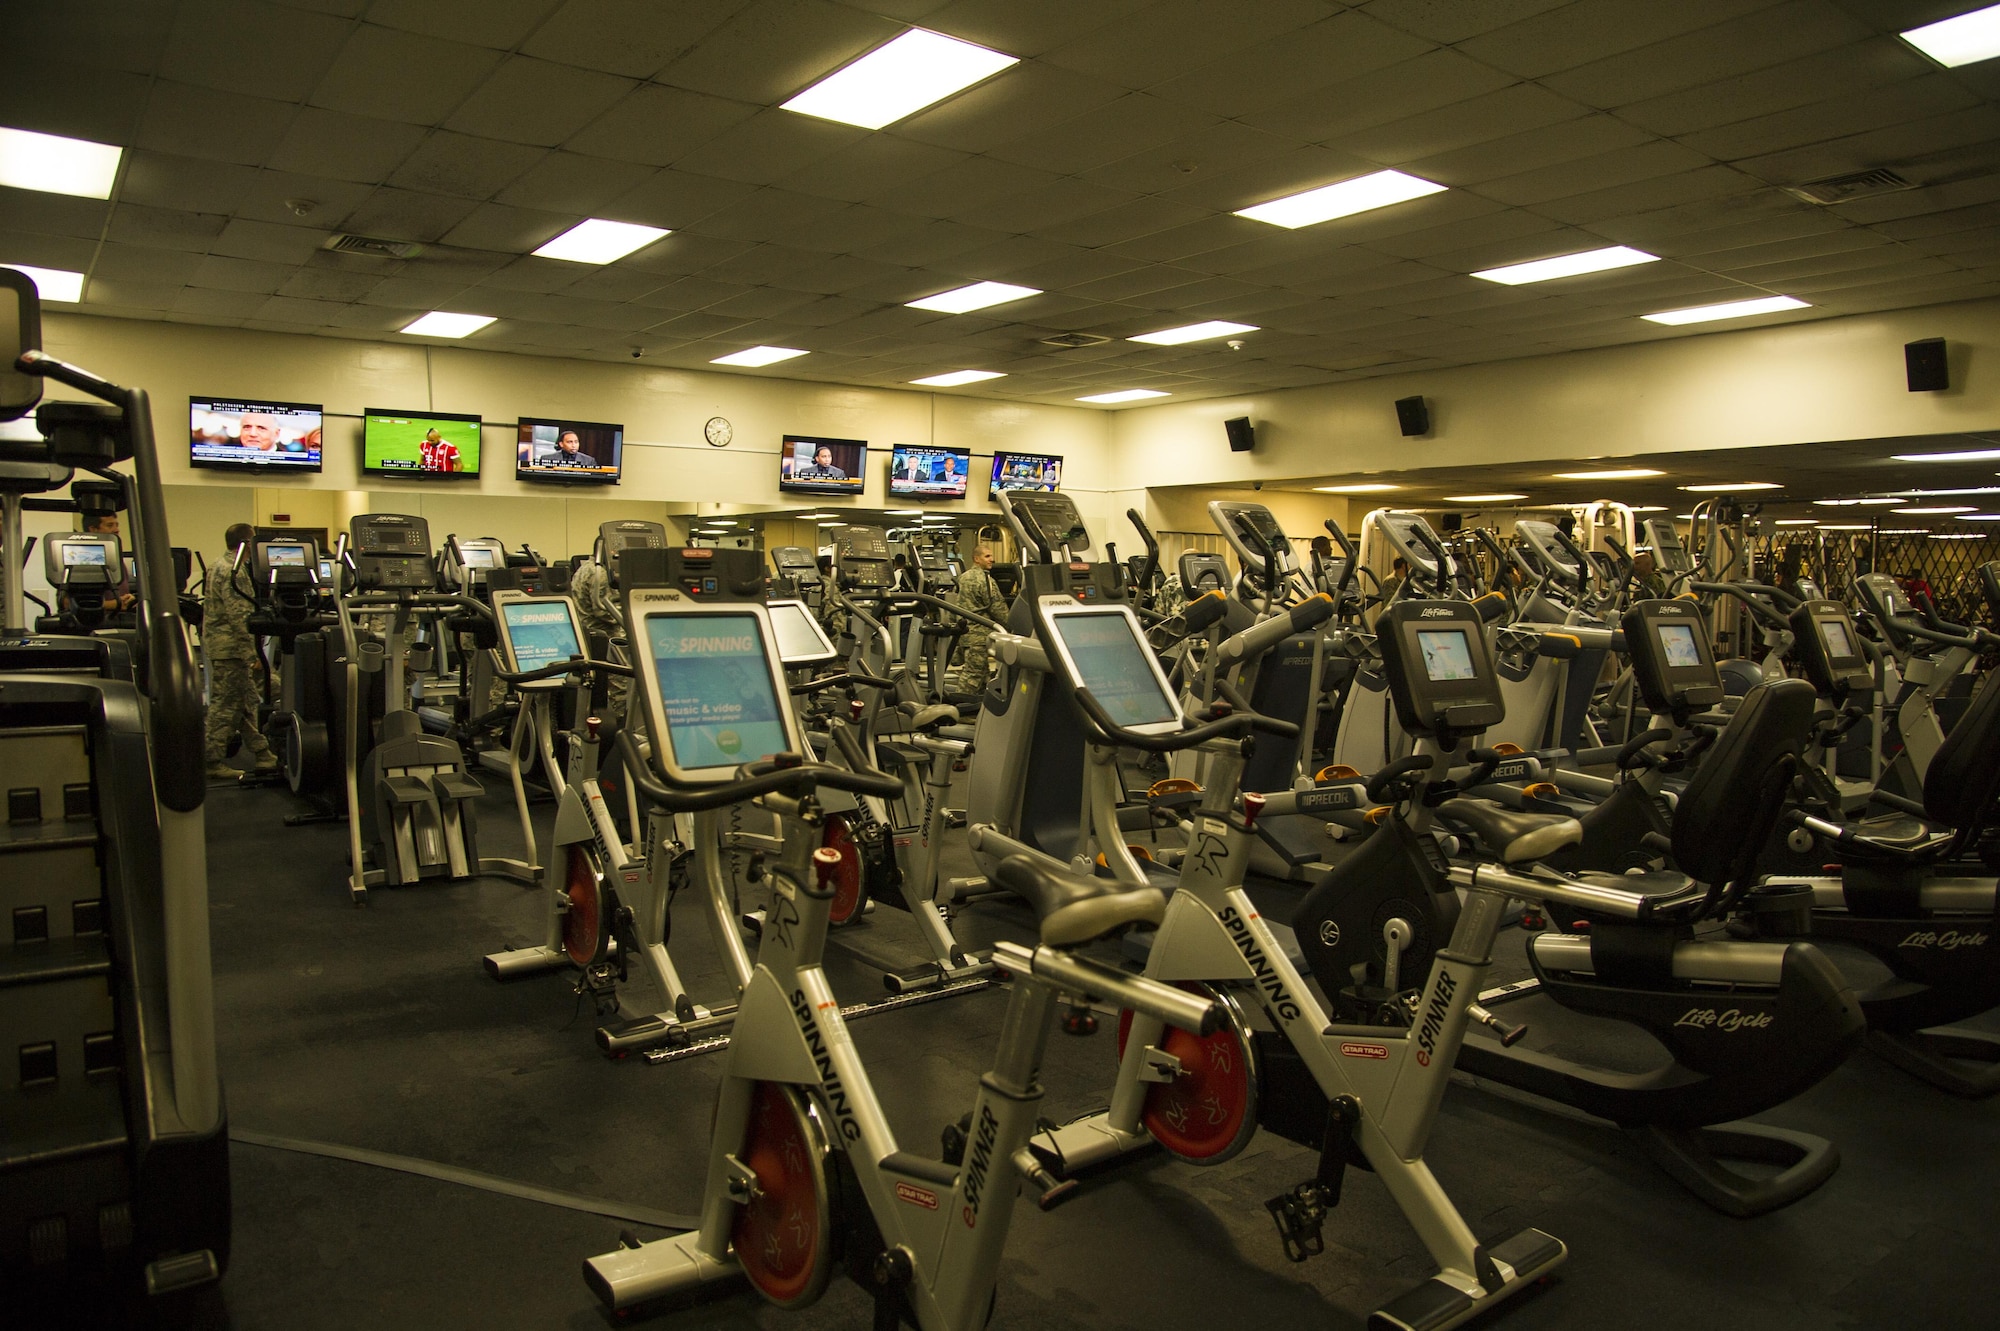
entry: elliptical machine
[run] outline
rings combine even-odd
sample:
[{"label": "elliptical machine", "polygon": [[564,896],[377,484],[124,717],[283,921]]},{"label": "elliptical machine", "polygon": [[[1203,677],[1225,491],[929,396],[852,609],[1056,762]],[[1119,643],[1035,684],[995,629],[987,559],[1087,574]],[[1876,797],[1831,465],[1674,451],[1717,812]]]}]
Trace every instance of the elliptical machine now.
[{"label": "elliptical machine", "polygon": [[[346,659],[345,770],[349,814],[350,892],[356,906],[365,903],[369,886],[406,885],[427,879],[498,875],[533,884],[537,876],[525,861],[478,855],[474,802],[482,789],[467,772],[462,749],[448,738],[426,734],[411,705],[405,677],[412,662],[408,638],[416,615],[425,611],[463,609],[486,617],[491,611],[471,598],[434,591],[427,522],[421,517],[369,513],[351,519],[346,555],[355,589],[336,603]],[[365,748],[361,701],[365,674],[383,677],[384,712]],[[387,617],[380,635],[364,633],[356,617],[375,613]]]}]

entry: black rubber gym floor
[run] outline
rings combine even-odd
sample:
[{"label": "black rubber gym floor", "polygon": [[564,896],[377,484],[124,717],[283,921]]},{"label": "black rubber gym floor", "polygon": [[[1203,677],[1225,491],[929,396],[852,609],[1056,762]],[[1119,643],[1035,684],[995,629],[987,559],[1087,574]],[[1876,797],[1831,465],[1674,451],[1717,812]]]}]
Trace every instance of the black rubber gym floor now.
[{"label": "black rubber gym floor", "polygon": [[[207,807],[222,1061],[234,1129],[413,1156],[553,1189],[680,1213],[695,1210],[719,1055],[661,1065],[604,1059],[563,973],[498,985],[483,974],[482,954],[541,936],[540,893],[501,880],[374,891],[366,908],[349,905],[342,826],[283,827],[296,802],[280,790],[215,790]],[[1994,1325],[1989,1264],[2000,1247],[2000,1104],[1956,1101],[1864,1054],[1766,1121],[1834,1137],[1845,1163],[1825,1189],[1783,1212],[1747,1222],[1717,1216],[1683,1193],[1613,1129],[1559,1118],[1463,1085],[1449,1094],[1428,1155],[1475,1232],[1497,1239],[1533,1224],[1569,1243],[1568,1265],[1489,1324],[1518,1328],[1680,1326],[1745,1329]],[[235,1250],[223,1285],[174,1312],[178,1325],[302,1331],[364,1327],[599,1328],[611,1326],[578,1276],[581,1259],[616,1246],[622,1222],[388,1170],[240,1142],[234,1147]],[[1314,1155],[1265,1133],[1237,1160],[1202,1171],[1149,1155],[1090,1181],[1076,1200],[1051,1215],[1019,1207],[992,1325],[1012,1328],[1359,1327],[1377,1303],[1430,1273],[1426,1257],[1378,1184],[1353,1171],[1320,1257],[1288,1263],[1262,1202],[1312,1174]],[[876,1016],[853,1030],[905,1147],[936,1154],[939,1127],[967,1109],[1006,1002],[999,988]],[[741,1289],[649,1321],[660,1328],[868,1327],[872,1308],[852,1285],[841,1280],[807,1313],[783,1315]],[[1091,1037],[1052,1036],[1044,1112],[1060,1121],[1102,1105],[1115,1061],[1115,1021]],[[708,937],[691,900],[682,901],[676,957],[720,998]],[[487,854],[519,853],[503,782],[488,776],[480,834]],[[845,936],[892,961],[915,939],[905,916],[885,909]],[[877,997],[877,972],[831,947],[828,970],[843,999]],[[997,904],[970,913],[970,936],[1028,936],[1026,915]],[[102,1309],[61,1319],[103,1325]],[[1509,1012],[1533,1023],[1532,999]],[[544,836],[552,807],[534,809]]]}]

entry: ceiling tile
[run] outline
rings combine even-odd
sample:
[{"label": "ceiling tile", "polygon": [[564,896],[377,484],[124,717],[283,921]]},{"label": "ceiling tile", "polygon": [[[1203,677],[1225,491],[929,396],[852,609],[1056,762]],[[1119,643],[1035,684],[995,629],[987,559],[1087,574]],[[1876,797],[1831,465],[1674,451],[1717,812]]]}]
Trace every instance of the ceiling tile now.
[{"label": "ceiling tile", "polygon": [[253,181],[230,210],[237,216],[294,226],[331,225],[331,219],[344,217],[363,202],[371,191],[368,186],[348,181],[267,169],[256,173]]},{"label": "ceiling tile", "polygon": [[1112,83],[1037,62],[1027,62],[901,121],[883,132],[965,152],[988,152],[1001,143],[1038,132],[1119,100],[1126,91]]},{"label": "ceiling tile", "polygon": [[164,282],[179,286],[191,281],[200,267],[204,256],[191,252],[106,244],[99,248],[89,267],[90,275],[124,280]]},{"label": "ceiling tile", "polygon": [[1931,117],[1978,105],[1978,99],[1945,75],[1939,74],[1886,86],[1849,90],[1837,86],[1823,89],[1839,94],[1803,107],[1682,136],[1680,142],[1717,160],[1738,161],[1822,143],[1879,128]]},{"label": "ceiling tile", "polygon": [[775,105],[876,46],[900,34],[904,25],[825,0],[755,0],[707,36],[696,49],[674,61],[656,76],[661,83],[763,105]]},{"label": "ceiling tile", "polygon": [[759,242],[782,239],[801,244],[810,238],[813,222],[819,218],[837,215],[846,209],[838,202],[802,195],[776,188],[766,188],[755,192],[703,219],[698,227],[701,234],[739,241]]},{"label": "ceiling tile", "polygon": [[0,228],[0,261],[86,272],[98,247],[97,240],[77,237],[32,234]]},{"label": "ceiling tile", "polygon": [[578,215],[489,203],[477,206],[439,238],[446,244],[478,251],[524,254],[540,246],[582,220]]},{"label": "ceiling tile", "polygon": [[[88,69],[152,75],[158,70],[180,5],[177,0],[123,0],[115,4],[62,4],[12,7],[8,14],[8,38],[13,50],[43,53],[87,53]],[[39,61],[17,61],[9,67],[7,83],[31,72],[36,65],[49,70],[57,66]],[[19,126],[22,122],[9,119],[6,123]],[[86,73],[81,63],[74,73]]]},{"label": "ceiling tile", "polygon": [[1057,174],[989,157],[971,157],[941,171],[870,197],[868,203],[902,215],[958,216],[987,202],[1053,184],[1060,178]]},{"label": "ceiling tile", "polygon": [[189,83],[231,92],[254,92],[257,96],[287,102],[302,102],[332,63],[353,27],[336,16],[305,13],[257,0],[184,0],[163,54],[161,67]]},{"label": "ceiling tile", "polygon": [[375,0],[368,10],[368,22],[408,32],[507,50],[516,47],[558,7],[562,0]]},{"label": "ceiling tile", "polygon": [[1793,0],[1546,78],[1546,85],[1555,92],[1600,107],[1619,107],[1846,47],[1873,37],[1870,28],[1824,0]]},{"label": "ceiling tile", "polygon": [[446,127],[473,135],[547,147],[564,142],[637,86],[632,81],[607,74],[519,56],[510,57],[456,108],[445,123]]},{"label": "ceiling tile", "polygon": [[572,136],[565,145],[576,152],[660,166],[668,165],[758,112],[756,106],[671,87],[641,86],[617,101],[610,109]]},{"label": "ceiling tile", "polygon": [[675,159],[677,169],[755,184],[771,184],[812,164],[824,156],[850,146],[866,136],[867,131],[777,109],[767,109]]},{"label": "ceiling tile", "polygon": [[[107,218],[114,211],[111,204],[101,200],[0,187],[0,216],[9,230],[94,238],[103,233]],[[178,210],[158,210],[180,216]]]},{"label": "ceiling tile", "polygon": [[[152,89],[152,80],[146,76],[54,60],[15,60],[8,61],[6,77],[0,80],[0,122],[8,126],[120,145],[131,145]],[[17,6],[10,8],[10,17],[23,11]]]},{"label": "ceiling tile", "polygon": [[342,302],[355,302],[368,294],[382,279],[368,274],[305,268],[300,268],[279,290],[278,294],[293,297]]},{"label": "ceiling tile", "polygon": [[674,170],[661,170],[612,203],[607,211],[626,221],[684,231],[720,211],[756,193],[757,186]]},{"label": "ceiling tile", "polygon": [[122,279],[99,279],[94,277],[86,285],[84,301],[85,307],[108,307],[132,310],[164,310],[172,307],[181,288],[177,284],[147,282]]},{"label": "ceiling tile", "polygon": [[341,229],[358,234],[398,240],[428,242],[441,240],[460,222],[480,207],[475,201],[447,196],[384,187],[376,190],[341,223]]},{"label": "ceiling tile", "polygon": [[627,195],[657,174],[654,169],[643,165],[564,152],[552,152],[496,196],[496,202],[553,211],[570,210],[607,217],[611,201]]},{"label": "ceiling tile", "polygon": [[547,155],[546,149],[436,129],[427,134],[421,145],[385,178],[387,183],[401,188],[474,199],[488,199]]},{"label": "ceiling tile", "polygon": [[1770,5],[1771,0],[1687,0],[1665,5],[1635,5],[1619,0],[1579,0],[1573,3],[1463,41],[1458,47],[1469,56],[1527,78],[1539,78],[1728,20]]},{"label": "ceiling tile", "polygon": [[230,219],[221,215],[121,204],[112,210],[104,238],[125,244],[206,252],[216,236],[220,235]]},{"label": "ceiling tile", "polygon": [[1322,87],[1373,72],[1416,57],[1433,49],[1431,42],[1378,21],[1364,12],[1349,11],[1328,17],[1204,63],[1190,73],[1167,80],[1151,89],[1161,98],[1226,117],[1237,117],[1269,108],[1307,88]]},{"label": "ceiling tile", "polygon": [[1253,6],[1219,6],[1200,0],[1158,0],[1128,23],[1100,30],[1053,49],[1040,57],[1047,64],[1071,69],[1130,88],[1148,88],[1201,67],[1234,50],[1309,26],[1326,17],[1326,7],[1311,0],[1261,0]]},{"label": "ceiling tile", "polygon": [[492,74],[503,57],[497,52],[476,46],[368,25],[357,28],[311,96],[311,106],[423,125],[439,124]]},{"label": "ceiling tile", "polygon": [[296,109],[285,103],[166,81],[156,82],[133,145],[171,154],[252,165],[262,164],[282,139]]},{"label": "ceiling tile", "polygon": [[174,312],[197,317],[203,321],[216,320],[226,322],[250,317],[267,298],[263,293],[221,290],[188,285],[178,292],[171,308]]},{"label": "ceiling tile", "polygon": [[290,265],[268,263],[220,256],[211,256],[204,259],[189,285],[232,291],[273,294],[293,276],[296,270]]},{"label": "ceiling tile", "polygon": [[1522,83],[1332,140],[1332,146],[1385,166],[1398,166],[1584,116],[1587,109],[1534,84]]},{"label": "ceiling tile", "polygon": [[1781,112],[1823,101],[1832,92],[1853,93],[1929,74],[1935,68],[1903,43],[1875,41],[1849,45],[1730,78],[1709,81],[1681,91],[1622,106],[1619,113],[1626,119],[1658,134],[1679,135]]},{"label": "ceiling tile", "polygon": [[[1408,170],[1422,178],[1453,186],[1470,186],[1544,168],[1559,168],[1601,154],[1654,141],[1646,132],[1609,115],[1599,114],[1564,120],[1408,164]],[[1700,158],[1686,154],[1688,165],[1697,164]]]},{"label": "ceiling tile", "polygon": [[965,153],[886,134],[871,134],[843,147],[821,155],[779,181],[785,188],[826,198],[858,202],[965,161]]},{"label": "ceiling tile", "polygon": [[423,278],[395,277],[382,280],[361,298],[364,303],[407,311],[413,316],[416,312],[449,307],[456,303],[455,298],[468,288],[466,282]]},{"label": "ceiling tile", "polygon": [[301,264],[320,248],[329,233],[322,229],[280,225],[238,218],[230,221],[210,246],[211,253],[278,263]]},{"label": "ceiling tile", "polygon": [[637,78],[648,78],[694,45],[721,23],[745,7],[747,0],[676,0],[668,22],[656,0],[567,0],[548,20],[539,26],[521,49],[527,55],[564,64]]},{"label": "ceiling tile", "polygon": [[301,108],[269,156],[267,165],[281,170],[369,184],[379,183],[423,141],[425,131],[417,126],[309,107]]},{"label": "ceiling tile", "polygon": [[1035,133],[1009,140],[992,149],[992,157],[1063,174],[1073,174],[1111,163],[1216,125],[1219,120],[1208,113],[1180,107],[1146,94],[1133,93],[1083,116]]},{"label": "ceiling tile", "polygon": [[1498,90],[1518,81],[1509,75],[1450,50],[1440,50],[1288,99],[1263,111],[1242,117],[1251,126],[1310,142],[1325,142]]},{"label": "ceiling tile", "polygon": [[1478,184],[1477,193],[1509,203],[1531,205],[1697,169],[1708,161],[1700,154],[1670,142],[1656,141],[1602,153]]}]

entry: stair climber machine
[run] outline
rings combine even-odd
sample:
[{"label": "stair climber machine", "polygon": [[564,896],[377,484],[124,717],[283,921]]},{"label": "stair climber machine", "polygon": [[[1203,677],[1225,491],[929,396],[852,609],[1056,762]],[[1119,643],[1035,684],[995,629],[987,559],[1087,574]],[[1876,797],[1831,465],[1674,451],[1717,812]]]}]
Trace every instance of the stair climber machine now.
[{"label": "stair climber machine", "polygon": [[[25,275],[0,269],[0,419],[19,419],[35,406],[46,378],[94,401],[49,401],[34,416],[41,439],[0,441],[0,571],[5,629],[0,638],[0,764],[5,769],[8,819],[0,828],[0,1049],[0,1322],[37,1326],[36,1305],[46,1296],[60,1323],[84,1306],[165,1300],[221,1278],[231,1253],[231,1206],[227,1124],[216,1060],[204,822],[203,711],[196,663],[179,613],[160,468],[146,390],[120,387],[40,352],[37,291]],[[141,670],[126,642],[112,637],[29,634],[23,630],[23,497],[61,489],[83,471],[123,488],[146,650]]]},{"label": "stair climber machine", "polygon": [[[1789,816],[1797,835],[1810,835],[1839,868],[1838,875],[1771,875],[1772,889],[1807,889],[1812,893],[1811,931],[1815,938],[1861,948],[1889,971],[1858,995],[1872,1050],[1912,1075],[1953,1094],[1979,1099],[2000,1093],[2000,1036],[1956,1024],[2000,1006],[2000,911],[1996,911],[1995,799],[2000,796],[2000,673],[1987,674],[1964,715],[1939,745],[1925,771],[1921,802],[1882,796],[1897,813],[1882,817],[1841,820],[1796,810]],[[1854,649],[1852,626],[1837,603],[1821,600],[1802,607],[1800,640],[1807,676],[1822,684],[1829,670],[1845,672],[1857,685],[1870,674]]]},{"label": "stair climber machine", "polygon": [[[490,727],[511,723],[514,717],[503,707],[494,707],[493,616],[454,611],[435,617],[428,638],[433,648],[434,672],[413,680],[412,705],[428,732],[452,737],[465,749],[476,749]],[[495,582],[519,586],[520,575],[509,570],[507,549],[497,537],[463,538],[453,534],[446,537],[439,561],[441,589],[477,601],[490,608]]]},{"label": "stair climber machine", "polygon": [[[1602,1037],[1584,1028],[1603,1018],[1637,1027],[1666,1049],[1667,1061],[1638,1072],[1614,1071],[1516,1045],[1527,1028],[1493,1021],[1498,1040],[1474,1034],[1459,1052],[1458,1067],[1474,1077],[1617,1124],[1674,1179],[1711,1207],[1736,1217],[1763,1214],[1809,1195],[1837,1169],[1838,1150],[1824,1138],[1736,1120],[1780,1105],[1828,1076],[1859,1042],[1865,1025],[1854,995],[1826,957],[1806,942],[1739,942],[1717,928],[1737,915],[1798,918],[1810,893],[1753,891],[1757,855],[1780,816],[1812,714],[1813,689],[1800,680],[1773,681],[1752,691],[1703,759],[1675,809],[1670,847],[1678,871],[1635,876],[1522,867],[1561,847],[1541,840],[1553,827],[1567,826],[1566,843],[1581,835],[1574,821],[1462,796],[1457,787],[1478,785],[1477,772],[1460,783],[1431,779],[1462,759],[1482,767],[1496,757],[1469,746],[1505,713],[1477,610],[1462,601],[1407,601],[1394,604],[1377,627],[1400,721],[1420,742],[1414,756],[1370,780],[1370,795],[1394,799],[1395,812],[1302,901],[1294,924],[1320,986],[1349,1023],[1415,1024],[1419,1035],[1432,1024],[1430,996],[1412,1006],[1407,979],[1463,954],[1462,930],[1491,911],[1557,886],[1561,912],[1544,912],[1553,928],[1529,935],[1527,959],[1534,978],[1476,994],[1482,1004],[1541,991],[1567,1011],[1547,1014],[1553,1025],[1583,1041]],[[1476,845],[1482,862],[1452,864],[1445,854]],[[1756,1177],[1727,1166],[1731,1160],[1756,1162]],[[1619,903],[1605,910],[1592,903],[1600,891]]]},{"label": "stair climber machine", "polygon": [[1946,728],[1937,706],[1963,674],[1975,666],[1982,651],[2000,640],[1984,629],[1942,622],[1928,605],[1915,606],[1890,575],[1872,572],[1858,577],[1852,586],[1856,603],[1894,654],[1893,669],[1883,679],[1883,702],[1894,714],[1894,734],[1902,749],[1889,758],[1876,782],[1877,788],[1912,800],[1921,798],[1927,768],[1944,741]]},{"label": "stair climber machine", "polygon": [[335,755],[334,720],[338,712],[327,672],[325,628],[338,622],[329,605],[329,588],[321,574],[326,565],[313,538],[302,536],[255,541],[239,552],[236,562],[209,570],[208,577],[235,578],[256,604],[248,622],[249,633],[265,640],[267,655],[275,649],[279,694],[265,726],[279,755],[282,778],[292,791],[315,804],[315,813],[287,818],[286,826],[338,819],[343,811],[344,789]]},{"label": "stair climber machine", "polygon": [[[350,892],[356,906],[365,903],[369,887],[494,874],[532,884],[538,880],[526,861],[478,855],[475,802],[483,790],[467,771],[463,750],[449,738],[427,734],[410,704],[407,675],[424,671],[423,649],[410,647],[410,634],[419,615],[463,610],[490,621],[491,610],[468,597],[435,591],[427,523],[422,517],[368,513],[351,519],[345,556],[352,573],[353,590],[336,602],[345,659],[344,771],[349,818]],[[361,708],[365,676],[382,676],[384,709],[369,743]],[[364,631],[363,617],[381,623],[380,632]]]},{"label": "stair climber machine", "polygon": [[[949,805],[955,773],[965,771],[972,746],[955,705],[925,702],[910,671],[892,662],[885,609],[912,596],[892,592],[889,546],[881,528],[849,525],[836,529],[828,604],[845,611],[854,645],[845,675],[803,686],[818,690],[844,682],[854,700],[848,714],[868,767],[899,777],[903,789],[894,797],[828,795],[821,842],[839,856],[829,920],[837,929],[856,924],[874,902],[905,910],[917,929],[926,957],[919,964],[884,967],[882,980],[892,994],[928,990],[968,992],[984,986],[992,964],[957,941],[941,897],[956,902],[988,888],[980,877],[942,880],[942,852],[953,819]],[[806,737],[828,761],[841,761],[824,732]],[[917,598],[956,612],[949,604],[919,593]]]},{"label": "stair climber machine", "polygon": [[814,550],[804,547],[781,546],[772,548],[770,555],[773,571],[773,595],[782,599],[795,599],[803,602],[814,615],[818,616],[822,602],[823,582]]},{"label": "stair climber machine", "polygon": [[538,879],[545,877],[529,810],[528,778],[536,771],[559,803],[571,780],[581,774],[594,748],[589,703],[593,675],[610,664],[587,661],[586,640],[574,603],[566,595],[539,595],[515,589],[495,589],[489,597],[498,634],[498,664],[492,675],[515,690],[517,708],[507,747],[497,760],[509,781],[530,865]]},{"label": "stair climber machine", "polygon": [[[1297,814],[1320,805],[1359,808],[1368,798],[1360,781],[1266,795],[1236,790],[1252,741],[1291,737],[1291,724],[1241,709],[1202,719],[1186,715],[1151,655],[1127,606],[1082,602],[1059,590],[1027,601],[1036,633],[1006,649],[1017,661],[1033,653],[1046,659],[1044,694],[1060,694],[1076,708],[1092,764],[1116,748],[1208,748],[1211,771],[1178,882],[1145,961],[1144,979],[1178,986],[1218,1005],[1227,1019],[1205,1037],[1169,1029],[1143,1011],[1122,1018],[1119,1069],[1107,1111],[1034,1136],[1013,1159],[1046,1210],[1073,1194],[1075,1174],[1157,1143],[1183,1162],[1212,1166],[1236,1157],[1263,1127],[1319,1154],[1313,1177],[1265,1203],[1291,1261],[1324,1251],[1323,1225],[1342,1197],[1349,1165],[1377,1175],[1436,1265],[1439,1273],[1371,1314],[1372,1328],[1447,1328],[1480,1316],[1528,1289],[1568,1255],[1561,1241],[1532,1228],[1490,1245],[1478,1239],[1423,1159],[1426,1144],[1482,980],[1509,890],[1477,885],[1447,950],[1426,957],[1421,1021],[1363,1022],[1328,1012],[1290,956],[1291,949],[1243,890],[1258,822],[1267,814]],[[969,832],[976,853],[1002,857],[1003,873],[1063,875],[1063,863],[977,822]],[[1635,893],[1584,888],[1552,875],[1522,890],[1553,909],[1574,910],[1589,902],[1635,914],[1644,904]],[[1571,819],[1543,819],[1513,838],[1529,854],[1555,848],[1577,831]]]},{"label": "stair climber machine", "polygon": [[781,820],[780,851],[766,866],[773,906],[753,966],[744,968],[741,1006],[720,1084],[698,1222],[688,1232],[592,1257],[583,1264],[584,1281],[606,1307],[619,1312],[739,1278],[781,1309],[815,1303],[842,1266],[872,1299],[877,1330],[979,1331],[992,1317],[999,1267],[1018,1189],[1006,1163],[1033,1131],[1042,1094],[1039,1069],[1060,994],[1100,996],[1192,1032],[1208,1031],[1220,1017],[1214,1003],[1083,960],[1075,950],[1161,914],[1160,894],[1010,863],[1002,880],[1032,902],[1040,930],[1033,948],[1002,942],[996,952],[1014,981],[993,1067],[983,1075],[963,1128],[948,1128],[942,1161],[899,1147],[822,968],[836,855],[820,843],[821,797],[829,792],[891,798],[902,782],[868,767],[844,722],[830,732],[846,767],[806,760],[765,608],[760,603],[702,604],[674,586],[630,592],[631,627],[642,678],[633,712],[644,712],[653,754],[642,758],[629,729],[617,739],[650,806],[664,817],[701,819],[750,800]]}]

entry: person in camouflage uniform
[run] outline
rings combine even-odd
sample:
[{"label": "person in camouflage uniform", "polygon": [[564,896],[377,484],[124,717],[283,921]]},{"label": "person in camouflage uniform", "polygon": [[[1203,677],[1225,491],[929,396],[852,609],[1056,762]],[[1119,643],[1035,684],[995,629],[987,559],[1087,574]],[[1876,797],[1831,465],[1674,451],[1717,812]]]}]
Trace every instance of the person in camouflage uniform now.
[{"label": "person in camouflage uniform", "polygon": [[[627,638],[625,621],[619,596],[612,586],[607,567],[593,560],[587,560],[577,566],[572,576],[570,593],[578,609],[579,618],[587,638],[601,635],[622,648]],[[607,679],[607,700],[603,721],[623,721],[630,681],[623,675],[609,675]]]},{"label": "person in camouflage uniform", "polygon": [[[1008,607],[991,573],[994,557],[990,546],[981,544],[974,553],[972,565],[959,576],[952,600],[959,606],[992,620],[1004,620]],[[960,641],[961,658],[956,677],[956,692],[963,694],[983,693],[991,673],[990,646],[991,631],[983,624],[967,620],[967,631]]]},{"label": "person in camouflage uniform", "polygon": [[278,762],[269,742],[259,728],[258,654],[246,622],[256,606],[250,573],[238,565],[238,555],[254,534],[249,524],[233,524],[226,532],[230,561],[210,567],[205,581],[202,645],[209,676],[206,715],[207,774],[210,779],[235,780],[243,774],[227,762],[229,745],[239,734],[255,759],[255,771],[274,771]]}]

